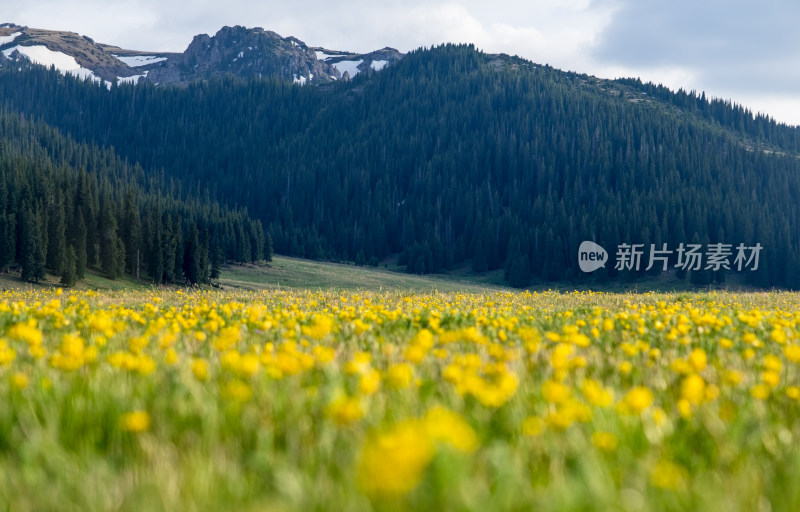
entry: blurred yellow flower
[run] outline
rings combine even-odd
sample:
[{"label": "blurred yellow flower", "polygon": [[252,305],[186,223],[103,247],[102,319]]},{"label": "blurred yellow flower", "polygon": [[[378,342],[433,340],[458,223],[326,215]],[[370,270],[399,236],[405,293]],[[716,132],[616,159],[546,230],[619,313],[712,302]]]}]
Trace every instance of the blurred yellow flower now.
[{"label": "blurred yellow flower", "polygon": [[27,388],[29,382],[29,378],[27,374],[20,372],[15,372],[11,379],[12,385],[17,389],[21,390]]},{"label": "blurred yellow flower", "polygon": [[390,431],[372,436],[365,443],[362,449],[358,465],[358,481],[361,488],[369,495],[395,497],[404,495],[418,485],[427,466],[434,456],[434,446],[427,434],[424,425],[418,420],[407,420],[395,426]]},{"label": "blurred yellow flower", "polygon": [[542,385],[542,395],[549,403],[560,404],[565,402],[571,397],[571,390],[566,386],[558,382],[547,380]]},{"label": "blurred yellow flower", "polygon": [[341,425],[347,425],[356,422],[363,418],[365,412],[361,404],[359,399],[355,397],[341,396],[328,405],[326,412],[335,422]]},{"label": "blurred yellow flower", "polygon": [[592,444],[601,451],[610,452],[616,450],[618,443],[618,438],[612,433],[601,431],[597,431],[592,434],[591,439]]},{"label": "blurred yellow flower", "polygon": [[396,389],[401,389],[408,388],[413,383],[414,375],[413,367],[406,363],[398,363],[390,366],[387,371],[387,379],[389,387]]},{"label": "blurred yellow flower", "polygon": [[478,446],[478,439],[476,433],[468,423],[458,414],[442,407],[434,407],[428,411],[424,419],[424,423],[427,434],[434,441],[447,444],[451,446],[458,451],[468,453],[474,452]]},{"label": "blurred yellow flower", "polygon": [[650,481],[654,486],[662,489],[675,491],[685,488],[686,482],[688,475],[687,471],[680,465],[667,461],[660,461],[651,469],[650,476]]},{"label": "blurred yellow flower", "polygon": [[621,405],[622,412],[630,414],[639,414],[652,405],[653,401],[653,394],[651,390],[645,387],[638,386],[631,389],[624,397]]},{"label": "blurred yellow flower", "polygon": [[209,365],[208,361],[202,358],[197,358],[192,361],[191,370],[193,374],[197,379],[201,381],[205,381],[209,379]]},{"label": "blurred yellow flower", "polygon": [[149,429],[151,422],[150,415],[145,411],[139,410],[133,412],[127,413],[121,416],[120,421],[120,425],[123,430],[130,432],[137,433],[145,431]]},{"label": "blurred yellow flower", "polygon": [[314,316],[313,321],[310,325],[301,327],[301,332],[312,339],[319,340],[328,335],[333,329],[334,325],[334,321],[330,316],[318,314]]},{"label": "blurred yellow flower", "polygon": [[693,374],[685,377],[681,384],[681,397],[686,400],[689,404],[698,405],[702,403],[705,398],[706,384],[703,378],[696,374]]}]

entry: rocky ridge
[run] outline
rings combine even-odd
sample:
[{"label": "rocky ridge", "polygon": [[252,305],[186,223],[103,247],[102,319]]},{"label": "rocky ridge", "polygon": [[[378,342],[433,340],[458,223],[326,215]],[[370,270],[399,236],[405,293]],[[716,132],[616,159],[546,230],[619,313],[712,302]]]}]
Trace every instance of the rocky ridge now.
[{"label": "rocky ridge", "polygon": [[25,59],[43,65],[53,64],[63,72],[105,81],[110,84],[116,80],[122,82],[150,81],[156,84],[173,84],[184,85],[194,81],[229,75],[244,77],[258,77],[275,76],[300,85],[329,83],[333,81],[349,79],[362,72],[368,74],[378,71],[402,58],[403,54],[392,48],[386,48],[365,54],[329,50],[319,47],[311,47],[295,37],[284,37],[274,32],[260,28],[224,27],[212,36],[205,34],[197,35],[183,53],[150,52],[126,49],[94,42],[91,38],[74,33],[37,29],[7,23],[0,25],[0,67],[8,60],[21,62]]}]

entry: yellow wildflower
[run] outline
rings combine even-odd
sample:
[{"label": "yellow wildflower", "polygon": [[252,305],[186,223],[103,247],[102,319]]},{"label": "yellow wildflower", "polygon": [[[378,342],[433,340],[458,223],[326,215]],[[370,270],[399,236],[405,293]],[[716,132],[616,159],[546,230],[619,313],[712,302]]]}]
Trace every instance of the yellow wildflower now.
[{"label": "yellow wildflower", "polygon": [[597,431],[592,434],[591,439],[592,444],[601,451],[610,452],[616,450],[618,443],[618,438],[612,433],[601,431]]},{"label": "yellow wildflower", "polygon": [[364,411],[358,398],[353,397],[341,396],[332,402],[327,408],[326,412],[335,422],[341,425],[345,425],[353,423],[364,417]]},{"label": "yellow wildflower", "polygon": [[668,461],[660,461],[651,469],[650,476],[651,483],[656,487],[668,490],[682,490],[685,486],[688,475],[685,469],[679,465]]},{"label": "yellow wildflower", "polygon": [[193,374],[197,379],[201,381],[205,381],[209,379],[209,365],[208,361],[202,358],[197,358],[192,361],[191,370]]},{"label": "yellow wildflower", "polygon": [[418,485],[428,464],[434,456],[434,447],[426,432],[424,425],[418,420],[408,420],[397,425],[391,431],[370,437],[363,446],[358,465],[358,481],[362,489],[369,495],[393,497],[404,495]]},{"label": "yellow wildflower", "polygon": [[622,412],[630,414],[639,414],[652,405],[653,401],[653,394],[651,390],[645,387],[634,387],[626,394],[622,401]]},{"label": "yellow wildflower", "polygon": [[120,419],[120,425],[123,430],[134,433],[139,433],[148,430],[151,423],[151,419],[148,412],[140,410],[124,414]]}]

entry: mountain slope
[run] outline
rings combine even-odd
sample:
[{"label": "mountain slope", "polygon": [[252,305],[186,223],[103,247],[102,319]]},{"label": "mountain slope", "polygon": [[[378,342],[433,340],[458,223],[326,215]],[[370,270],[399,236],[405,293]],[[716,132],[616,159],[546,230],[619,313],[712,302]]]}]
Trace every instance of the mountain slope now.
[{"label": "mountain slope", "polygon": [[[446,46],[413,52],[380,73],[358,74],[350,83],[332,82],[320,87],[295,87],[279,76],[247,80],[224,78],[186,84],[185,88],[117,87],[110,91],[34,69],[0,72],[0,98],[8,107],[47,120],[78,139],[112,146],[129,160],[179,179],[191,190],[208,188],[213,197],[243,207],[268,226],[278,252],[318,259],[376,261],[397,253],[410,272],[429,273],[468,264],[478,271],[503,268],[511,283],[521,287],[532,280],[585,279],[577,268],[577,249],[582,240],[594,240],[610,249],[621,243],[668,244],[673,250],[681,243],[761,243],[765,248],[759,271],[746,274],[748,282],[762,286],[800,286],[800,240],[791,235],[800,227],[796,198],[800,196],[799,132],[735,106],[682,93],[658,92],[633,81],[609,81],[557,70],[512,57],[483,54],[468,46]],[[725,273],[700,270],[687,277],[697,283],[725,280]],[[595,273],[599,280],[618,275],[612,267]],[[635,278],[638,273],[623,271],[622,278]]]},{"label": "mountain slope", "polygon": [[[6,24],[0,28],[0,58],[18,60],[23,58],[46,66],[53,64],[59,69],[77,76],[86,77],[109,81],[136,75],[135,66],[129,66],[115,56],[116,51],[128,56],[138,56],[144,53],[121,50],[94,42],[91,38],[70,32],[52,31]],[[152,54],[156,58],[165,58],[171,54]]]}]

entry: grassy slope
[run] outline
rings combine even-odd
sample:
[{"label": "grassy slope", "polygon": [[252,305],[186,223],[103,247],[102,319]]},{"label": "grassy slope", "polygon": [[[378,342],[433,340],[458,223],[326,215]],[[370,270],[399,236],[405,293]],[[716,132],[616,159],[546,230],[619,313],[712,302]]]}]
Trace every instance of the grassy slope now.
[{"label": "grassy slope", "polygon": [[[374,268],[332,263],[319,262],[276,255],[273,262],[267,266],[237,265],[226,267],[222,273],[221,286],[228,288],[259,289],[288,288],[299,289],[322,289],[326,288],[379,290],[398,289],[417,291],[450,291],[479,292],[513,290],[504,285],[503,271],[494,271],[475,275],[467,268],[457,269],[446,274],[419,276],[405,273],[392,261],[388,261],[386,267]],[[588,290],[623,293],[630,292],[681,292],[704,291],[709,289],[694,287],[688,279],[678,280],[673,273],[629,282],[614,280],[601,284],[593,281],[579,282],[536,282],[531,284],[530,290],[542,291],[550,289],[563,291]],[[713,288],[737,291],[755,291],[745,285],[741,275],[730,274],[726,284]]]},{"label": "grassy slope", "polygon": [[220,284],[224,287],[232,287],[249,289],[286,288],[314,289],[321,288],[385,290],[390,289],[402,289],[418,291],[459,291],[480,292],[504,290],[504,287],[481,281],[481,277],[471,279],[465,275],[419,276],[379,268],[359,267],[351,265],[319,262],[280,256],[276,256],[269,266],[229,266],[223,270]]},{"label": "grassy slope", "polygon": [[[153,286],[148,282],[143,280],[138,282],[134,279],[128,276],[124,276],[114,280],[107,279],[98,271],[90,269],[87,272],[86,278],[77,284],[76,289],[112,290],[135,289],[145,289]],[[38,283],[29,283],[21,281],[18,271],[9,273],[0,273],[0,290],[9,289],[43,289],[60,287],[60,277],[51,274],[47,274],[46,279]]]},{"label": "grassy slope", "polygon": [[[472,273],[468,267],[457,269],[446,274],[420,276],[405,273],[394,261],[388,261],[386,267],[374,268],[306,260],[276,255],[270,265],[231,265],[223,268],[220,284],[224,289],[294,289],[389,290],[460,292],[480,293],[513,290],[504,285],[502,270],[478,274]],[[680,281],[671,274],[629,282],[613,280],[603,284],[590,281],[584,282],[534,282],[528,289],[542,291],[550,289],[563,291],[588,290],[623,293],[634,292],[683,292],[702,291],[707,289],[694,287],[687,279]],[[78,289],[112,290],[133,289],[147,289],[154,286],[146,279],[138,281],[128,276],[113,280],[106,279],[99,271],[90,269],[86,278],[77,285]],[[59,277],[48,274],[47,279],[39,284],[23,283],[17,274],[0,274],[0,289],[35,289],[59,286]],[[727,283],[719,288],[737,291],[754,291],[742,284],[741,276],[730,275]]]}]

